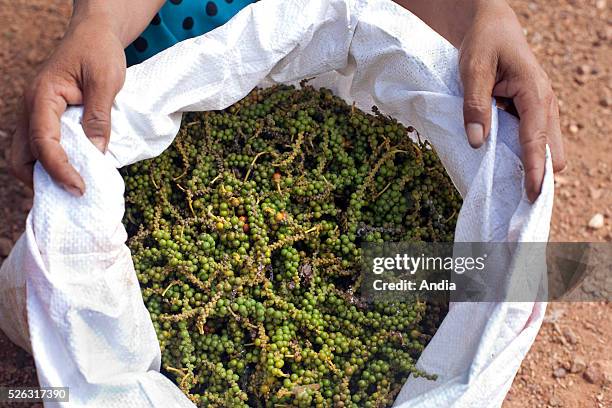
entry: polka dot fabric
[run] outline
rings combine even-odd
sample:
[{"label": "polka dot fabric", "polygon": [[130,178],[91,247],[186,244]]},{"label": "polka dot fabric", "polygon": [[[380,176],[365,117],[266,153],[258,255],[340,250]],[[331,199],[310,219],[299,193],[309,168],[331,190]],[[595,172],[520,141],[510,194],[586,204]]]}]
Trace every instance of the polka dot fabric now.
[{"label": "polka dot fabric", "polygon": [[147,28],[126,50],[127,61],[130,66],[141,62],[183,40],[201,35],[222,25],[228,21],[243,8],[257,0],[168,0],[161,9],[154,17]]}]

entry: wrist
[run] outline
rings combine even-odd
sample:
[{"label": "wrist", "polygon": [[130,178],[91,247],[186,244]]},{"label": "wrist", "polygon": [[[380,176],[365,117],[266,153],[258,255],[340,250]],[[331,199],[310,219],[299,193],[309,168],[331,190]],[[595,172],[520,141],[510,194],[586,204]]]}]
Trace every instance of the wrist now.
[{"label": "wrist", "polygon": [[446,28],[445,38],[456,47],[459,48],[467,34],[475,25],[488,19],[492,21],[499,20],[509,12],[513,12],[505,0],[442,0],[446,5],[446,11],[440,14],[445,17],[443,24]]},{"label": "wrist", "polygon": [[121,43],[124,48],[128,46],[132,40],[127,29],[127,22],[118,16],[125,14],[113,9],[105,2],[83,0],[79,0],[75,2],[74,11],[67,30],[66,35],[83,30],[90,31],[104,32],[117,38]]},{"label": "wrist", "polygon": [[398,4],[406,8],[416,15],[456,47],[459,48],[464,38],[471,28],[478,20],[486,18],[499,18],[500,12],[505,15],[508,11],[513,12],[504,0],[393,0]]}]

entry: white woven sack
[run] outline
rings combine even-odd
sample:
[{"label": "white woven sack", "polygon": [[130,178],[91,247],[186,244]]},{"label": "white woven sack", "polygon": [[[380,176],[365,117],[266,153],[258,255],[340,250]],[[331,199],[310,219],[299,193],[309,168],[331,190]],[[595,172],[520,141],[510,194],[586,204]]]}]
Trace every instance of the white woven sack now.
[{"label": "white woven sack", "polygon": [[[88,186],[84,198],[73,198],[53,182],[39,164],[35,165],[35,196],[25,232],[0,270],[0,327],[12,340],[33,353],[41,386],[70,386],[70,406],[105,407],[188,406],[192,405],[170,381],[158,373],[161,357],[153,327],[142,301],[122,222],[124,184],[116,168],[158,155],[169,146],[179,128],[182,112],[222,109],[241,99],[256,86],[289,83],[316,76],[315,85],[327,87],[365,111],[377,104],[381,111],[417,128],[433,144],[464,200],[456,231],[456,241],[547,241],[553,200],[552,170],[549,157],[541,197],[531,206],[523,191],[516,119],[494,108],[491,134],[485,146],[477,151],[468,146],[463,127],[461,87],[458,75],[456,50],[414,16],[387,0],[264,0],[242,11],[226,25],[198,38],[187,40],[128,70],[126,83],[112,110],[112,134],[108,154],[102,155],[86,138],[80,124],[82,108],[70,108],[62,118],[62,144]],[[542,322],[545,305],[540,303],[463,303],[454,305],[419,361],[419,367],[439,375],[438,380],[410,379],[395,403],[403,407],[499,407]],[[512,279],[511,259],[506,259],[504,273]]]}]

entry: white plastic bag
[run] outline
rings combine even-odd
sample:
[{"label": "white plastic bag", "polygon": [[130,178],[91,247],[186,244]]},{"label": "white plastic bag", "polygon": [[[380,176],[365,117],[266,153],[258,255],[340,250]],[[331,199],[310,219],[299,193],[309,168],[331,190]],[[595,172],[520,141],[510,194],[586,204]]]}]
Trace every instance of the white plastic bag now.
[{"label": "white plastic bag", "polygon": [[[253,87],[292,82],[315,76],[314,85],[325,86],[366,111],[376,104],[381,111],[417,128],[433,144],[464,199],[456,231],[456,241],[547,241],[553,198],[552,170],[549,158],[542,193],[534,205],[529,204],[523,191],[516,120],[494,108],[491,134],[485,146],[477,151],[468,146],[463,128],[462,103],[456,50],[418,19],[388,0],[265,0],[242,11],[226,25],[203,36],[183,42],[130,70],[112,112],[112,134],[108,153],[104,157],[85,137],[80,123],[82,108],[70,108],[62,118],[62,146],[88,186],[84,198],[73,198],[52,181],[39,164],[35,169],[35,199],[24,233],[0,271],[0,326],[14,342],[33,351],[41,386],[70,386],[70,405],[95,407],[186,406],[192,405],[171,382],[159,373],[160,353],[153,327],[143,303],[121,221],[124,210],[123,181],[116,168],[160,154],[170,143],[180,127],[181,112],[224,108],[244,97]],[[463,303],[454,305],[419,361],[420,368],[439,375],[437,382],[410,378],[395,404],[404,407],[499,407],[543,319],[544,303]]]}]

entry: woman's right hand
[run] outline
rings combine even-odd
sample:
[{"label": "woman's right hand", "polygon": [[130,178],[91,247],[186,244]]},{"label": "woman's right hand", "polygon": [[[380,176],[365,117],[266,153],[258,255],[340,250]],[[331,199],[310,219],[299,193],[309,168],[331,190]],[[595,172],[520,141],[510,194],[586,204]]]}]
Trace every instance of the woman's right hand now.
[{"label": "woman's right hand", "polygon": [[72,19],[61,43],[42,67],[25,92],[22,113],[13,140],[10,156],[11,167],[15,176],[31,187],[33,182],[33,168],[35,161],[39,161],[52,178],[66,190],[76,196],[81,196],[85,191],[84,181],[70,163],[66,154],[60,144],[60,118],[69,105],[84,105],[82,124],[85,134],[100,151],[105,152],[108,145],[110,134],[110,112],[115,96],[122,87],[125,79],[126,63],[124,48],[140,34],[163,4],[165,0],[76,0]]},{"label": "woman's right hand", "polygon": [[44,65],[24,93],[24,103],[20,122],[14,135],[10,158],[13,171],[17,178],[32,186],[33,166],[37,159],[53,179],[59,183],[64,189],[76,196],[82,195],[86,189],[82,178],[69,162],[66,154],[60,144],[60,119],[68,105],[84,105],[82,125],[86,135],[99,150],[105,152],[110,136],[110,113],[114,98],[124,83],[126,64],[123,45],[112,29],[102,22],[98,23],[88,20],[70,27],[61,43]]}]

